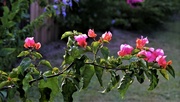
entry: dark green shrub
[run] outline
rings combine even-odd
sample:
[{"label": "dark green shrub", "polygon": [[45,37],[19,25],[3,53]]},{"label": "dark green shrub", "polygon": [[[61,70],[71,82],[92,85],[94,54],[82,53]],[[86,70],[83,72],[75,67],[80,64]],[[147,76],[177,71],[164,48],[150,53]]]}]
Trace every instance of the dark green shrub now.
[{"label": "dark green shrub", "polygon": [[96,28],[96,30],[104,30],[109,29],[109,28],[111,25],[112,16],[116,13],[113,13],[116,11],[119,1],[119,0],[83,0],[79,0],[79,1],[77,4],[74,0],[73,2],[73,6],[71,7],[66,8],[67,14],[67,15],[65,18],[61,17],[60,19],[59,16],[56,20],[56,22],[58,22],[62,31],[63,32],[67,30],[71,30],[76,29],[80,31],[86,31],[90,28]]},{"label": "dark green shrub", "polygon": [[179,1],[175,0],[170,0],[172,1],[166,0],[146,0],[139,6],[133,8],[128,5],[125,0],[121,1],[120,2],[119,8],[118,10],[120,13],[115,16],[115,24],[113,25],[117,26],[121,27],[121,28],[139,31],[141,30],[144,31],[148,31],[156,29],[154,28],[159,28],[165,21],[169,20],[169,16],[170,18],[174,12],[178,10]]}]

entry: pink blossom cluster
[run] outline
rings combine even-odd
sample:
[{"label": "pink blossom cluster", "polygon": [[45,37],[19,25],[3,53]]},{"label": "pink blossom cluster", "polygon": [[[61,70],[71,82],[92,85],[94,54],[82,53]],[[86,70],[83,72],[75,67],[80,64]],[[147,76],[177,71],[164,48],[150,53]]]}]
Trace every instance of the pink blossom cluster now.
[{"label": "pink blossom cluster", "polygon": [[35,48],[36,50],[40,49],[41,45],[38,41],[38,43],[35,43],[34,38],[35,37],[27,37],[25,40],[24,47],[27,48]]},{"label": "pink blossom cluster", "polygon": [[[156,50],[153,48],[152,47],[147,49],[148,48],[144,46],[150,42],[148,41],[147,36],[145,39],[142,35],[141,38],[137,38],[136,43],[136,48],[140,50],[137,55],[139,57],[141,57],[148,62],[157,62],[158,64],[159,65],[164,68],[166,68],[166,66],[171,64],[172,62],[173,61],[169,61],[167,62],[165,58],[167,57],[164,54],[164,53],[163,49],[156,49]],[[120,50],[116,53],[120,56],[123,57],[127,55],[131,55],[133,50],[135,49],[131,46],[127,44],[123,44],[120,46]]]},{"label": "pink blossom cluster", "polygon": [[[80,46],[85,48],[87,45],[86,39],[87,39],[89,35],[90,38],[95,38],[97,35],[94,31],[93,29],[89,29],[88,34],[88,36],[86,34],[82,34],[75,36],[74,37],[75,41],[77,41],[77,44]],[[102,36],[99,41],[100,42],[105,41],[109,42],[110,41],[112,37],[112,34],[109,30],[107,33],[106,31],[103,35],[102,33]]]}]

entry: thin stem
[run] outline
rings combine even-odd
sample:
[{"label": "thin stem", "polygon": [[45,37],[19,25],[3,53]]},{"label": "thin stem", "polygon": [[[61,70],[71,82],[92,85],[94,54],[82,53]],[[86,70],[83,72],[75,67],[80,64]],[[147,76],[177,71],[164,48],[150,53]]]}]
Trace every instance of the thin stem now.
[{"label": "thin stem", "polygon": [[109,68],[105,66],[103,66],[93,63],[84,63],[86,64],[90,64],[101,68],[105,69],[118,70],[126,70],[128,68],[122,68],[124,67],[118,68]]},{"label": "thin stem", "polygon": [[[61,72],[60,72],[57,74],[51,75],[46,77],[46,78],[50,78],[58,76],[62,74],[66,71],[71,68],[74,63],[71,63],[70,65]],[[30,85],[34,82],[38,81],[44,78],[42,76],[37,79],[34,79],[29,82]]]}]

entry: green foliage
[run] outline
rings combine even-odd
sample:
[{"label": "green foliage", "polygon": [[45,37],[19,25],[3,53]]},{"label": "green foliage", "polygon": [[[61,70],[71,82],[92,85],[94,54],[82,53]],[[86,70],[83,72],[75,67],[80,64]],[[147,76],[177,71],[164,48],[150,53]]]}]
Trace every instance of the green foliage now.
[{"label": "green foliage", "polygon": [[[32,0],[6,0],[8,1],[4,1],[7,4],[0,7],[0,8],[2,11],[2,16],[0,16],[0,62],[3,62],[1,63],[0,64],[0,69],[3,70],[10,70],[10,69],[13,65],[13,64],[17,62],[16,57],[23,49],[22,48],[23,41],[27,36],[31,36],[34,34],[33,30],[43,24],[45,18],[53,16],[52,15],[52,11],[48,9],[47,8],[47,12],[44,13],[31,22],[29,22],[29,12],[28,14],[29,4],[30,4],[34,1]],[[3,4],[3,1],[1,1],[0,0],[0,5],[1,3]],[[21,25],[24,24],[23,26]],[[37,55],[36,53],[35,55]]]}]

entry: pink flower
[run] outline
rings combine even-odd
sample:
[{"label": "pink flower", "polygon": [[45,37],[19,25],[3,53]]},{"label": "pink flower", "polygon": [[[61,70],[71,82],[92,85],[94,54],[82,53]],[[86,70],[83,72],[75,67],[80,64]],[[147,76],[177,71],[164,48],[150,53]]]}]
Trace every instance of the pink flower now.
[{"label": "pink flower", "polygon": [[164,53],[163,49],[156,49],[153,53],[156,57],[160,55],[163,56],[164,54]]},{"label": "pink flower", "polygon": [[157,57],[156,60],[158,64],[159,65],[164,68],[168,67],[167,66],[167,65],[171,65],[172,63],[172,61],[171,60],[167,62],[165,58],[167,57],[165,56],[161,56],[161,55]]},{"label": "pink flower", "polygon": [[34,48],[35,46],[36,51],[37,50],[41,48],[41,43],[37,42],[39,43],[35,43]]},{"label": "pink flower", "polygon": [[110,41],[112,37],[112,33],[109,31],[107,32],[106,32],[102,35],[102,39],[105,41],[109,41],[108,42]]},{"label": "pink flower", "polygon": [[164,55],[164,51],[162,49],[158,49],[154,50],[154,48],[149,48],[148,51],[144,50],[140,51],[138,54],[138,56],[145,56],[145,58],[144,59],[149,62],[151,62],[155,61],[158,56],[163,56]]},{"label": "pink flower", "polygon": [[89,29],[88,34],[89,37],[94,38],[98,35],[97,34],[96,35],[93,29]]},{"label": "pink flower", "polygon": [[132,7],[134,7],[135,4],[144,2],[144,0],[127,0],[127,3]]},{"label": "pink flower", "polygon": [[82,35],[74,36],[74,38],[77,42],[78,45],[82,47],[86,47],[87,45],[86,38],[88,38],[86,34],[80,34]]},{"label": "pink flower", "polygon": [[137,38],[136,43],[136,47],[140,49],[142,49],[145,45],[146,44],[150,43],[149,42],[146,36],[146,38],[143,38],[143,36],[141,36],[141,39]]},{"label": "pink flower", "polygon": [[163,66],[161,67],[166,68],[166,58],[165,60],[166,56],[158,56],[156,59],[156,60],[160,66]]},{"label": "pink flower", "polygon": [[141,51],[137,54],[140,58],[141,56],[144,57],[142,56],[146,57],[143,59],[149,62],[151,62],[155,61],[156,57],[151,51],[150,51],[143,50]]},{"label": "pink flower", "polygon": [[122,44],[120,47],[120,51],[117,52],[118,55],[122,57],[126,55],[132,54],[131,53],[133,49],[133,47],[129,45],[125,44]]},{"label": "pink flower", "polygon": [[35,43],[34,38],[35,37],[27,37],[25,40],[25,42],[24,47],[27,48],[33,48]]},{"label": "pink flower", "polygon": [[27,37],[25,40],[25,42],[24,47],[27,48],[35,48],[36,50],[40,49],[41,45],[38,41],[38,43],[35,43],[34,38],[35,37]]}]

